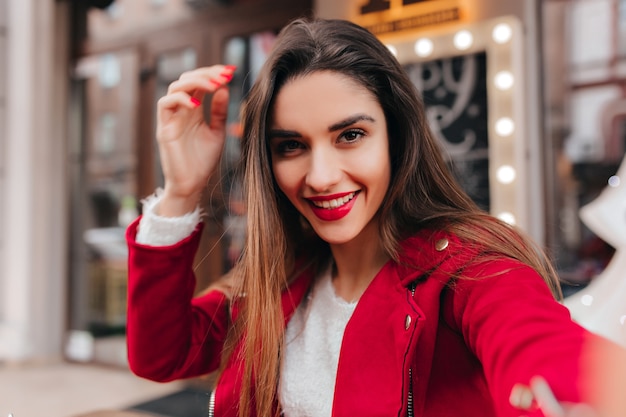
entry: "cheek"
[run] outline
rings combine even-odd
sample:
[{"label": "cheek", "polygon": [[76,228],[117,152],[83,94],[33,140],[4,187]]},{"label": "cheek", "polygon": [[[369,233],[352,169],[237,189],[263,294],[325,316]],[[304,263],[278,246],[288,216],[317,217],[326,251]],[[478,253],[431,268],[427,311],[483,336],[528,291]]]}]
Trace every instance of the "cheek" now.
[{"label": "cheek", "polygon": [[391,174],[390,171],[389,164],[382,164],[382,163],[377,166],[376,170],[372,169],[373,175],[370,177],[376,191],[377,198],[382,200],[386,194],[390,185],[390,178]]},{"label": "cheek", "polygon": [[359,157],[357,162],[354,167],[355,170],[361,173],[363,181],[370,185],[370,187],[378,190],[383,189],[386,191],[389,185],[391,174],[391,169],[388,151],[383,146],[374,152],[368,152]]},{"label": "cheek", "polygon": [[299,180],[298,179],[297,173],[292,164],[286,161],[282,161],[277,163],[273,163],[272,168],[274,177],[277,184],[280,189],[288,198],[293,203],[297,193]]}]

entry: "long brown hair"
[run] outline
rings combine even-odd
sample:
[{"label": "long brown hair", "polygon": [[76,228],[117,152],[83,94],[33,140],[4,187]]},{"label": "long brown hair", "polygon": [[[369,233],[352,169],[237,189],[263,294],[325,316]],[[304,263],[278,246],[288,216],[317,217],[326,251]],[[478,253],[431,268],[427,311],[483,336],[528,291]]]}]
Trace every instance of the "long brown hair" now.
[{"label": "long brown hair", "polygon": [[376,37],[366,30],[350,22],[338,20],[307,20],[299,19],[285,26],[243,106],[244,134],[242,148],[242,166],[248,225],[245,249],[235,271],[237,294],[246,294],[232,300],[242,307],[229,337],[231,347],[241,342],[240,357],[234,358],[243,362],[243,383],[239,406],[239,416],[248,416],[254,406],[258,416],[267,417],[275,414],[283,343],[284,321],[281,305],[281,293],[287,286],[298,255],[304,247],[316,262],[327,260],[330,255],[328,245],[308,229],[298,213],[276,185],[271,168],[271,158],[266,137],[266,131],[274,99],[284,84],[294,78],[320,71],[332,71],[348,76],[367,89],[377,98],[386,116],[392,169],[390,187],[379,211],[381,244],[392,259],[398,259],[399,242],[422,228],[446,229],[468,242],[480,243],[489,253],[514,258],[531,266],[541,274],[557,298],[561,297],[557,276],[540,249],[516,229],[481,211],[459,186],[450,173],[436,141],[427,124],[423,105],[416,89],[396,59]]}]

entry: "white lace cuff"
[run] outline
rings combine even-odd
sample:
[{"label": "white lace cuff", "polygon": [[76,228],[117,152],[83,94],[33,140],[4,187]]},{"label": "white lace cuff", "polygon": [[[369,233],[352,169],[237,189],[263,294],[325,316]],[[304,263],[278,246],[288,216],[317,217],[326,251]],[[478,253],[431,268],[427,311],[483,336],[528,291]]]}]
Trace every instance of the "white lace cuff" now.
[{"label": "white lace cuff", "polygon": [[154,212],[156,207],[161,200],[163,190],[159,188],[154,194],[142,200],[143,208],[143,214],[138,227],[138,231],[136,237],[136,242],[142,244],[152,246],[169,246],[178,242],[191,235],[195,228],[201,220],[201,211],[199,205],[194,211],[179,217],[166,217],[158,215]]}]

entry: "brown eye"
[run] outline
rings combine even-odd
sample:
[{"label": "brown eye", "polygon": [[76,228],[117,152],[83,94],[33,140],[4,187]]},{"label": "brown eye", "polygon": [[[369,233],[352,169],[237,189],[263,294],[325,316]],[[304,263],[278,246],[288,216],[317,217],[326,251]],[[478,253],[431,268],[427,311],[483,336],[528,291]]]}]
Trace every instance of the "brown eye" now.
[{"label": "brown eye", "polygon": [[293,152],[302,148],[303,147],[301,143],[295,140],[285,140],[281,142],[276,146],[276,152],[280,154],[287,154]]},{"label": "brown eye", "polygon": [[339,139],[339,141],[347,143],[351,143],[356,142],[360,140],[365,136],[365,132],[359,129],[352,129],[343,133]]}]

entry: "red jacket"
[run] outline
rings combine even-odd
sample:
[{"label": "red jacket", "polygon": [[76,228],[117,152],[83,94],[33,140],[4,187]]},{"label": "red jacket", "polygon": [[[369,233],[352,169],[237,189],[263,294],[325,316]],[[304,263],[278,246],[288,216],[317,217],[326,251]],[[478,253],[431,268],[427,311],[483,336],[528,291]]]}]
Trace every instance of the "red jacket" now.
[{"label": "red jacket", "polygon": [[[568,310],[554,299],[541,277],[528,267],[512,260],[467,263],[478,255],[476,251],[465,247],[453,236],[440,232],[424,232],[403,242],[402,262],[388,262],[374,279],[362,296],[346,328],[339,359],[332,416],[405,416],[411,391],[415,416],[438,417],[542,416],[541,412],[522,412],[509,405],[509,394],[514,383],[527,383],[533,375],[544,375],[559,400],[577,402],[586,400],[580,363],[581,349],[590,334],[571,321]],[[207,374],[218,367],[230,319],[225,295],[215,291],[194,299],[195,281],[192,264],[200,236],[201,226],[187,239],[169,247],[157,248],[140,245],[134,242],[136,222],[128,228],[129,258],[128,312],[127,328],[129,363],[136,375],[158,381],[167,381]],[[238,364],[229,363],[220,379],[215,392],[215,416],[235,416],[241,377]],[[311,285],[313,274],[304,271],[283,295],[283,307],[287,321]],[[465,279],[453,280],[452,274],[462,272]]]}]

